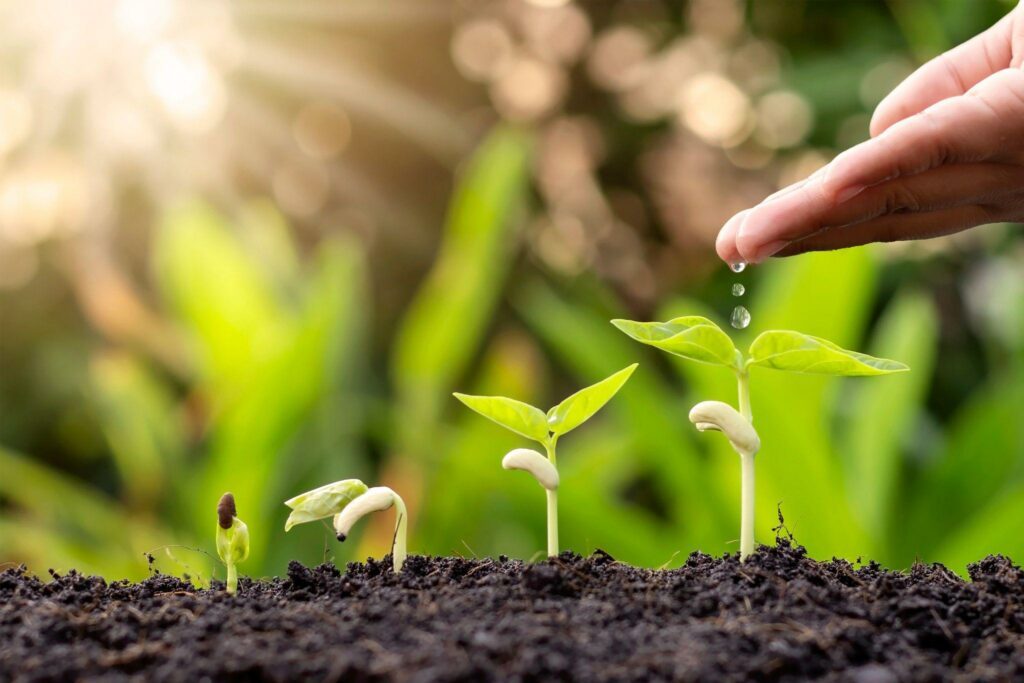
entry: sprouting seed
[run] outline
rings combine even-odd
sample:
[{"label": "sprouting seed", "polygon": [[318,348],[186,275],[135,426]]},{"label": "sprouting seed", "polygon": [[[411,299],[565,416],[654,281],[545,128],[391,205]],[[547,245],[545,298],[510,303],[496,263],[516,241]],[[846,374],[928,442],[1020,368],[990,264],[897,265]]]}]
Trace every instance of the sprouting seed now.
[{"label": "sprouting seed", "polygon": [[249,533],[246,524],[238,518],[235,500],[232,493],[226,492],[220,499],[217,506],[218,523],[216,533],[216,544],[218,555],[226,567],[227,571],[226,589],[229,594],[236,594],[238,582],[237,571],[237,564],[245,561],[249,554]]},{"label": "sprouting seed", "polygon": [[[715,430],[723,432],[741,459],[741,520],[740,557],[745,560],[754,550],[754,459],[761,443],[753,427],[749,383],[749,368],[759,366],[787,372],[841,376],[876,376],[909,370],[905,364],[844,349],[827,340],[793,331],[773,330],[764,332],[753,341],[746,356],[736,348],[729,336],[710,319],[698,316],[684,316],[664,322],[639,322],[613,319],[612,324],[635,340],[689,360],[730,368],[737,378],[739,411],[720,401],[706,401],[696,404],[688,416],[699,431]],[[750,323],[748,313],[741,327]]]},{"label": "sprouting seed", "polygon": [[547,544],[549,557],[559,553],[558,530],[558,508],[557,497],[559,482],[556,449],[559,437],[581,425],[605,405],[622,387],[638,366],[633,364],[595,384],[578,391],[545,413],[536,407],[513,399],[499,396],[475,396],[458,393],[453,394],[464,404],[479,414],[524,437],[540,443],[545,448],[546,456],[537,451],[522,448],[514,449],[504,456],[502,463],[503,469],[528,471],[545,490],[547,505]]},{"label": "sprouting seed", "polygon": [[404,501],[396,492],[387,487],[368,487],[358,479],[348,479],[323,486],[295,497],[284,503],[293,510],[285,525],[286,532],[296,525],[333,516],[333,526],[339,543],[346,540],[354,523],[369,513],[386,510],[393,506],[396,510],[396,522],[392,556],[393,570],[400,573],[407,556],[407,541],[408,513]]}]

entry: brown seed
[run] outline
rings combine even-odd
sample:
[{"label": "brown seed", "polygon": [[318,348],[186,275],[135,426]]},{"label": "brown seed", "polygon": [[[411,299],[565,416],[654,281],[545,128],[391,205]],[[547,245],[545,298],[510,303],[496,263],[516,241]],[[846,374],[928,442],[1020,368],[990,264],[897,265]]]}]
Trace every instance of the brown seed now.
[{"label": "brown seed", "polygon": [[219,526],[224,529],[230,529],[233,519],[236,515],[236,506],[233,494],[227,491],[221,498],[217,506],[217,510]]}]

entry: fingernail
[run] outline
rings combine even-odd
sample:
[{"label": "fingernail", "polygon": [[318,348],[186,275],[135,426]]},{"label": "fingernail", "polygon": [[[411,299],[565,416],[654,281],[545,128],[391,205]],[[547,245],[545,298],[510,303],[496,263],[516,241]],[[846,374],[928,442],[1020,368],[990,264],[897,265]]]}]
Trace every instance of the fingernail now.
[{"label": "fingernail", "polygon": [[756,251],[756,261],[760,262],[780,251],[790,243],[788,240],[777,240],[766,244]]},{"label": "fingernail", "polygon": [[836,194],[836,203],[839,204],[846,202],[862,192],[866,188],[861,185],[855,185],[843,189]]}]

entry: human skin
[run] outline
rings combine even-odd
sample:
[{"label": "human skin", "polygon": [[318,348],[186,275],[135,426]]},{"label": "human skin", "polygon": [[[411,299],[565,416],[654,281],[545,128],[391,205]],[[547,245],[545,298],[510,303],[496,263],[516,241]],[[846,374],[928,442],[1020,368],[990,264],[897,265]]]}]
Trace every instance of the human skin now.
[{"label": "human skin", "polygon": [[1024,1],[990,29],[920,67],[878,105],[871,120],[869,140],[847,150],[813,175],[766,198],[763,202],[728,219],[717,237],[716,251],[727,263],[758,263],[771,256],[789,256],[811,251],[832,250],[870,243],[921,239],[945,235],[988,223],[1024,220]]}]

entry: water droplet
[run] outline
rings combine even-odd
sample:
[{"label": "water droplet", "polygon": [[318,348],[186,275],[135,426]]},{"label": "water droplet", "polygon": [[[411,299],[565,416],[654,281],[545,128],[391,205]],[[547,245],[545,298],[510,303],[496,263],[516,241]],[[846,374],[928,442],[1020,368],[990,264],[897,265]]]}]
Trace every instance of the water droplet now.
[{"label": "water droplet", "polygon": [[733,296],[738,297],[744,295],[745,289],[744,285],[740,283],[733,284],[731,289]]},{"label": "water droplet", "polygon": [[734,263],[729,264],[730,269],[735,273],[739,273],[743,272],[747,264],[743,261],[739,261]]},{"label": "water droplet", "polygon": [[730,324],[737,329],[745,329],[750,324],[751,316],[748,310],[744,306],[740,305],[735,307],[732,312],[730,319]]}]

